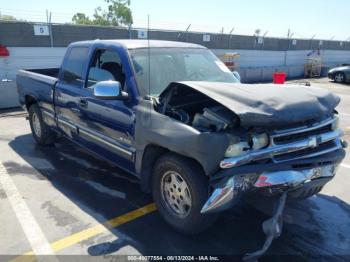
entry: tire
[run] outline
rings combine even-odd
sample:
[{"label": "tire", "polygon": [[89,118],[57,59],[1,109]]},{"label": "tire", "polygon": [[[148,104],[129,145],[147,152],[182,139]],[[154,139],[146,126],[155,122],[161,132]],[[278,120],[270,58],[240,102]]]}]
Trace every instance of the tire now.
[{"label": "tire", "polygon": [[[198,234],[206,229],[216,221],[217,214],[209,214],[204,215],[199,212],[208,198],[208,180],[198,164],[191,160],[171,153],[167,153],[159,158],[155,165],[152,180],[152,188],[153,198],[158,209],[161,215],[169,225],[179,232],[189,235]],[[172,188],[174,183],[180,185],[178,188]],[[171,205],[170,200],[171,196],[175,197]],[[177,209],[174,205],[179,204]],[[171,194],[171,188],[174,190]],[[180,189],[183,189],[180,194]],[[190,203],[190,205],[183,204]],[[173,179],[175,175],[176,179]]]},{"label": "tire", "polygon": [[43,120],[42,114],[40,109],[38,105],[36,104],[32,104],[29,108],[29,118],[30,126],[32,133],[33,136],[37,144],[42,145],[48,145],[52,144],[55,140],[56,136],[55,132],[51,130],[49,126],[47,126]]},{"label": "tire", "polygon": [[336,73],[335,73],[334,77],[334,81],[337,83],[344,83],[345,81],[345,74],[342,72],[338,72]]}]

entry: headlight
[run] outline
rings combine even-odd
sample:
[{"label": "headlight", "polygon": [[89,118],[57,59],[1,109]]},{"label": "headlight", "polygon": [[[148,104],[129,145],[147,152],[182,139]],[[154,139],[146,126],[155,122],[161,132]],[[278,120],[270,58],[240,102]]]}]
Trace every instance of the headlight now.
[{"label": "headlight", "polygon": [[225,157],[232,157],[237,156],[242,154],[248,149],[250,149],[248,142],[240,142],[238,143],[230,144],[227,149],[225,153]]},{"label": "headlight", "polygon": [[240,141],[239,137],[235,137],[231,136],[230,143],[225,153],[225,157],[234,157],[243,154],[247,151],[251,150],[252,149],[256,150],[265,147],[269,144],[269,139],[267,134],[263,133],[258,135],[252,136],[251,141],[251,143],[244,141]]},{"label": "headlight", "polygon": [[252,137],[252,149],[256,149],[255,150],[263,148],[267,146],[268,146],[269,142],[269,138],[267,134],[265,133],[261,133],[263,134],[256,135]]},{"label": "headlight", "polygon": [[335,118],[333,122],[332,123],[332,127],[331,125],[332,130],[337,130],[339,127],[339,117],[337,116],[335,116]]}]

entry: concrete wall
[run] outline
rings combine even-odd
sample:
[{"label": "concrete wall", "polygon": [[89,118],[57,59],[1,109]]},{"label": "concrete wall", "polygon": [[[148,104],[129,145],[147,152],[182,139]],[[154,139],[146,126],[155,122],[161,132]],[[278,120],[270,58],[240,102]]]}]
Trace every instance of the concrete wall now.
[{"label": "concrete wall", "polygon": [[14,81],[0,81],[0,109],[6,108],[10,108],[19,106],[18,95],[16,86]]},{"label": "concrete wall", "polygon": [[[217,49],[213,52],[219,56],[227,52],[235,51],[240,53],[241,55],[238,60],[239,68],[238,70],[241,75],[242,82],[252,83],[253,82],[263,82],[272,80],[272,74],[277,71],[280,72],[286,72],[289,79],[304,77],[304,65],[306,61],[307,55],[310,51],[308,50],[273,51],[257,50],[229,50]],[[350,51],[332,50],[321,50],[321,54],[323,66],[322,71],[323,75],[327,74],[329,68],[342,63],[350,63]]]},{"label": "concrete wall", "polygon": [[0,108],[7,108],[19,106],[17,90],[15,82],[16,76],[16,72],[20,69],[32,68],[30,69],[38,68],[59,67],[61,63],[66,48],[41,48],[25,47],[21,48],[15,47],[8,48],[10,53],[10,57],[6,58],[0,58]]},{"label": "concrete wall", "polygon": [[9,47],[10,56],[7,58],[0,58],[0,80],[5,78],[6,79],[15,80],[16,72],[20,69],[28,69],[56,67],[59,67],[63,58],[66,48],[51,48],[45,47],[41,48],[29,47]]}]

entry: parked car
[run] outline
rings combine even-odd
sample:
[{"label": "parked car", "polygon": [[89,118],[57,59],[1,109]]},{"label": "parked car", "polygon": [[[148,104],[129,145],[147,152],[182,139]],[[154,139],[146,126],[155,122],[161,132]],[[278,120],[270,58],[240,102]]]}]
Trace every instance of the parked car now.
[{"label": "parked car", "polygon": [[56,136],[63,136],[102,158],[138,177],[143,191],[152,192],[155,203],[164,220],[181,233],[195,234],[204,230],[214,222],[219,211],[235,207],[240,200],[255,204],[258,200],[273,204],[277,201],[278,209],[264,225],[266,242],[262,250],[249,254],[248,258],[257,258],[269,247],[271,239],[281,234],[281,215],[286,199],[297,200],[309,197],[319,192],[335,175],[336,168],[345,156],[344,145],[335,108],[341,99],[325,89],[304,86],[248,85],[240,84],[229,69],[210,51],[203,46],[187,43],[160,41],[124,40],[96,40],[74,43],[68,46],[61,68],[28,70],[20,70],[16,78],[21,103],[29,113],[29,120],[34,139],[40,145],[47,145],[55,142]]},{"label": "parked car", "polygon": [[328,73],[328,77],[338,83],[343,83],[350,82],[350,65],[346,64],[343,64],[343,65],[330,69]]}]

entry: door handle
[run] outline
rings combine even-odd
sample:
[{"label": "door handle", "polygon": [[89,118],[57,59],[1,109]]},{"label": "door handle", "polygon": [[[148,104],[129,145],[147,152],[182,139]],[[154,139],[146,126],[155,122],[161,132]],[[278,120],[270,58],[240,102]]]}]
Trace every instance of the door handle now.
[{"label": "door handle", "polygon": [[78,114],[80,113],[80,110],[77,108],[71,108],[72,112]]},{"label": "door handle", "polygon": [[85,108],[89,105],[88,104],[87,100],[83,99],[80,99],[79,104],[80,107]]}]

